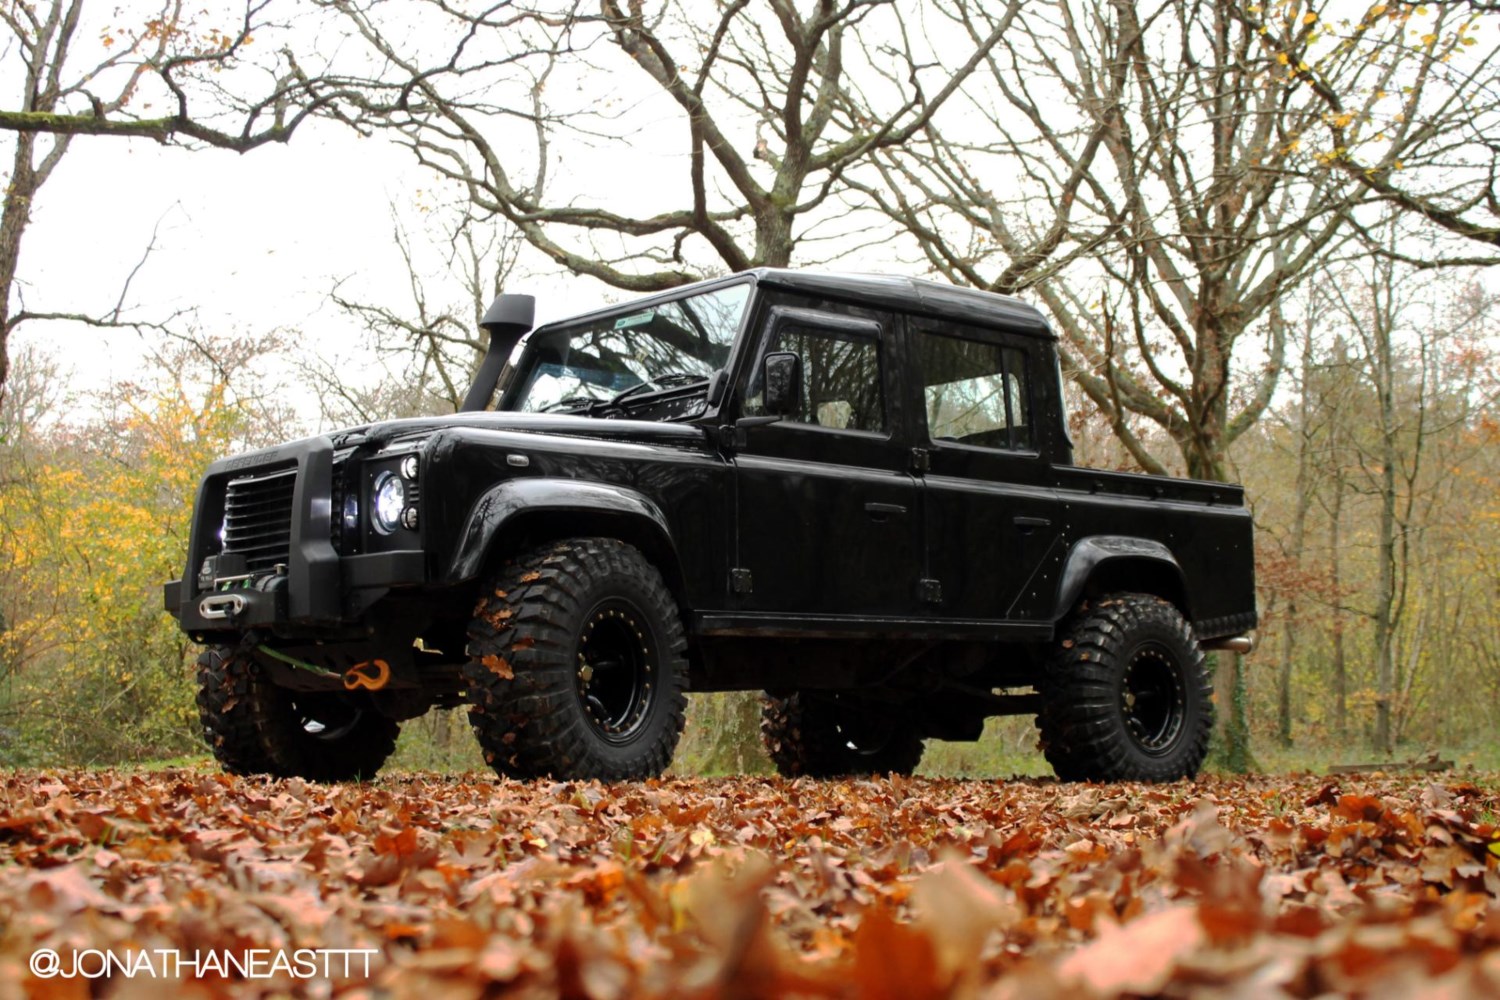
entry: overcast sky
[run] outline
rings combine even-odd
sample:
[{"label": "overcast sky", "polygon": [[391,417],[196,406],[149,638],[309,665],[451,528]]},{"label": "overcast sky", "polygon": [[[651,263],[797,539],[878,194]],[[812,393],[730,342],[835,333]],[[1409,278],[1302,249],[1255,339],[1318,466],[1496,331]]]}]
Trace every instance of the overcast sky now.
[{"label": "overcast sky", "polygon": [[[127,299],[133,318],[156,319],[180,310],[195,309],[199,329],[218,335],[241,335],[277,329],[296,331],[305,349],[348,356],[364,342],[360,329],[327,300],[336,280],[345,297],[400,306],[408,278],[393,240],[392,205],[411,226],[421,227],[418,192],[431,190],[432,182],[406,152],[378,139],[360,139],[344,129],[316,122],[298,132],[290,144],[259,148],[248,155],[162,146],[150,140],[79,137],[40,195],[23,245],[20,275],[25,306],[35,311],[107,313],[156,232],[156,248],[132,281]],[[97,330],[76,323],[23,324],[11,350],[35,343],[65,362],[76,390],[96,390],[137,374],[143,344],[134,332]],[[594,281],[542,274],[524,279],[512,290],[540,292],[542,317],[579,312],[621,296]],[[441,284],[433,275],[428,287],[438,293]],[[462,302],[462,289],[453,288],[454,301]],[[352,380],[366,373],[344,369]]]},{"label": "overcast sky", "polygon": [[[159,319],[179,309],[194,309],[199,329],[221,336],[290,330],[302,349],[358,359],[362,333],[327,298],[336,281],[345,297],[403,308],[407,276],[393,240],[392,206],[416,230],[423,224],[417,204],[452,197],[452,191],[432,195],[433,177],[415,164],[411,154],[378,138],[362,139],[340,126],[310,121],[286,145],[263,147],[243,156],[216,150],[190,150],[139,140],[78,136],[56,173],[40,192],[23,246],[19,276],[24,305],[31,310],[101,314],[111,308],[157,228],[157,248],[132,282],[127,301],[134,319]],[[548,191],[625,211],[648,211],[677,203],[683,184],[684,119],[668,99],[637,79],[634,67],[609,74],[604,55],[550,81],[549,97],[564,105],[629,108],[630,147],[582,146],[553,162]],[[131,332],[101,331],[75,324],[23,325],[11,349],[39,343],[67,363],[79,389],[99,389],[135,375],[142,340]],[[511,290],[537,293],[542,321],[629,297],[589,279],[561,276],[550,262],[533,253]],[[901,260],[890,242],[864,248],[841,263],[849,269],[922,273],[919,260]],[[443,282],[436,266],[425,268],[429,293],[442,298]],[[357,364],[340,368],[349,381],[377,377]],[[1254,364],[1254,345],[1247,345],[1240,362]],[[452,302],[462,302],[462,288],[452,287]],[[753,127],[739,138],[752,145]],[[304,402],[310,422],[317,413]]]}]

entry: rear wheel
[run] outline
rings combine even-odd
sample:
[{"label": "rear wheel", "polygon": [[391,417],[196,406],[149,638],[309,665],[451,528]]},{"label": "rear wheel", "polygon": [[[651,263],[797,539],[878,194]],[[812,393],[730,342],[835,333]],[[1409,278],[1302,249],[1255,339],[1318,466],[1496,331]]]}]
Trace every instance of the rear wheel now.
[{"label": "rear wheel", "polygon": [[894,715],[870,709],[832,693],[813,693],[801,691],[782,697],[768,693],[764,696],[761,727],[762,741],[778,772],[784,776],[834,777],[892,773],[906,775],[913,773],[923,754],[924,744],[913,726]]},{"label": "rear wheel", "polygon": [[660,573],[638,549],[612,538],[577,538],[541,546],[504,567],[486,587],[469,628],[469,662],[464,671],[470,690],[470,720],[488,762],[504,776],[623,780],[657,776],[669,765],[684,725],[688,668],[685,656],[686,643],[678,611]]},{"label": "rear wheel", "polygon": [[1174,605],[1153,595],[1124,593],[1107,596],[1081,611],[1064,629],[1042,684],[1043,710],[1038,718],[1045,754],[1058,776],[1066,780],[1122,780],[1165,781],[1195,776],[1204,759],[1213,722],[1212,690],[1192,628]]},{"label": "rear wheel", "polygon": [[303,777],[321,782],[372,778],[395,748],[399,724],[341,692],[293,692],[272,683],[250,653],[223,645],[205,650],[198,659],[198,710],[210,749],[227,772],[241,775],[262,774]]}]

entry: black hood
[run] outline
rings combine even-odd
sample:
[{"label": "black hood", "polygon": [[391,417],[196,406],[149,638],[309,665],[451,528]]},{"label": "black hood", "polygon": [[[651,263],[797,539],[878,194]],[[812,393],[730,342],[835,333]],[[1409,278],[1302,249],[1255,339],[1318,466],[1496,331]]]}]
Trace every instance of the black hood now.
[{"label": "black hood", "polygon": [[336,448],[370,443],[381,444],[401,439],[420,437],[443,429],[461,428],[659,443],[700,444],[706,439],[703,427],[690,424],[590,417],[566,414],[485,411],[386,421],[339,430],[328,434]]}]

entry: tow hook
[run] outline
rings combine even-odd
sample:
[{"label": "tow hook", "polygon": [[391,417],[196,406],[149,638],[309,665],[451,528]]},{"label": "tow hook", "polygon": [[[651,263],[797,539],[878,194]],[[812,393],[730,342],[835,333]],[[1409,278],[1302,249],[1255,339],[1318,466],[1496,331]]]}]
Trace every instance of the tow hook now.
[{"label": "tow hook", "polygon": [[391,671],[388,663],[380,659],[358,663],[344,673],[342,680],[344,687],[351,691],[361,688],[372,691],[378,691],[384,688],[390,679]]},{"label": "tow hook", "polygon": [[201,617],[212,620],[223,619],[239,615],[244,610],[246,603],[245,598],[238,594],[215,594],[203,598],[200,602],[198,608]]}]

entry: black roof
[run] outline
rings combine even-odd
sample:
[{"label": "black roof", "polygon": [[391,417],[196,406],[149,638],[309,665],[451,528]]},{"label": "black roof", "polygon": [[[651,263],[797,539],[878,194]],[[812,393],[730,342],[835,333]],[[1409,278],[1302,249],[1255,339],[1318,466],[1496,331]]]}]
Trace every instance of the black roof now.
[{"label": "black roof", "polygon": [[758,268],[751,271],[759,284],[905,312],[926,314],[1051,338],[1055,336],[1042,313],[1034,307],[1012,296],[921,279],[891,275],[826,272],[790,269]]},{"label": "black roof", "polygon": [[626,310],[634,310],[752,278],[760,285],[862,305],[955,320],[1014,333],[1056,339],[1041,311],[1012,296],[928,280],[892,275],[832,272],[762,267],[689,284],[549,322],[539,329],[573,325]]}]

